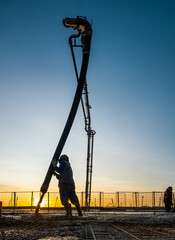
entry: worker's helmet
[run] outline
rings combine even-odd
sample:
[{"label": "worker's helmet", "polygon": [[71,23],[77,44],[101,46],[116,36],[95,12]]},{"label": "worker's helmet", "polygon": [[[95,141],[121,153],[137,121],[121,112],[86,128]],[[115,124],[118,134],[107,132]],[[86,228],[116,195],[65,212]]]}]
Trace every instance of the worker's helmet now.
[{"label": "worker's helmet", "polygon": [[59,159],[59,162],[63,160],[65,160],[69,162],[69,160],[68,156],[64,154],[65,155],[61,155]]},{"label": "worker's helmet", "polygon": [[169,185],[168,190],[172,192],[172,187],[170,186]]}]

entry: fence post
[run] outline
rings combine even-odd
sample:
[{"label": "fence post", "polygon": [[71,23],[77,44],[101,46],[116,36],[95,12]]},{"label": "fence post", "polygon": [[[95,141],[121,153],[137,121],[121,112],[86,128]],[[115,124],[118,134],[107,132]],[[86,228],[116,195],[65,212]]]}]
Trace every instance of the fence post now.
[{"label": "fence post", "polygon": [[143,205],[144,197],[142,194],[142,208],[144,204]]},{"label": "fence post", "polygon": [[101,200],[102,202],[101,195],[102,193],[100,191],[99,198],[99,206],[101,209]]},{"label": "fence post", "polygon": [[2,201],[0,201],[0,219],[2,216]]},{"label": "fence post", "polygon": [[12,209],[13,202],[12,204],[13,197],[13,193],[11,191],[11,198],[9,203],[9,207],[10,205]]},{"label": "fence post", "polygon": [[126,193],[124,193],[124,198],[125,206],[126,208]]},{"label": "fence post", "polygon": [[31,210],[32,212],[33,204],[33,192],[31,192]]},{"label": "fence post", "polygon": [[50,196],[48,191],[48,212],[49,210],[49,201],[50,199],[49,198]]},{"label": "fence post", "polygon": [[137,199],[137,192],[135,192],[135,206],[137,207],[138,206]]},{"label": "fence post", "polygon": [[116,205],[119,207],[120,204],[118,203],[120,202],[119,199],[119,192],[116,192]]},{"label": "fence post", "polygon": [[155,208],[155,192],[153,190],[152,195],[152,207]]},{"label": "fence post", "polygon": [[15,212],[16,202],[16,192],[14,192],[14,210]]},{"label": "fence post", "polygon": [[83,201],[84,199],[83,200],[84,196],[83,197],[84,193],[82,192],[81,192],[81,205],[83,208]]}]

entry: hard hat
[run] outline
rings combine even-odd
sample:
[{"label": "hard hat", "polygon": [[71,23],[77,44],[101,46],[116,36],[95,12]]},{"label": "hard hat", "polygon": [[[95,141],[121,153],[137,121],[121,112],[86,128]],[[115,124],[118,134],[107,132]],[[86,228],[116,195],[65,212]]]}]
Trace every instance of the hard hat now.
[{"label": "hard hat", "polygon": [[61,155],[59,159],[59,161],[60,161],[64,160],[69,161],[69,160],[68,156],[64,154],[65,155]]},{"label": "hard hat", "polygon": [[168,188],[169,191],[172,191],[172,187],[170,185]]}]

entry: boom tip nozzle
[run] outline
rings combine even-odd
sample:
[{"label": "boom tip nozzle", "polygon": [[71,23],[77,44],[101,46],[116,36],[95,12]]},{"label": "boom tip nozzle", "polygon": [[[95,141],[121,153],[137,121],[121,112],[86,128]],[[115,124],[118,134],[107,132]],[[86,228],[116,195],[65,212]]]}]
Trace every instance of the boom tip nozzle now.
[{"label": "boom tip nozzle", "polygon": [[63,25],[66,27],[72,27],[73,29],[82,30],[80,31],[84,32],[88,29],[89,30],[91,30],[91,26],[89,22],[87,21],[85,17],[81,17],[77,16],[77,18],[68,18],[68,17],[64,19],[63,20]]},{"label": "boom tip nozzle", "polygon": [[66,27],[70,27],[72,26],[68,26],[69,20],[69,18],[65,18],[64,20],[63,18],[63,25]]}]

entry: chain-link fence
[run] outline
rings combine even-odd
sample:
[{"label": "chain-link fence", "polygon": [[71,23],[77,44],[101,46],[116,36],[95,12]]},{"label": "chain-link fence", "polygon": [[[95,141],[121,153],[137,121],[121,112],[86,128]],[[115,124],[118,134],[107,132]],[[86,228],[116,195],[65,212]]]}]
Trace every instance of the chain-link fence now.
[{"label": "chain-link fence", "polygon": [[[164,193],[162,192],[118,192],[114,193],[101,193],[102,197],[102,207],[124,207],[126,208],[133,207],[137,208],[142,207],[164,207],[164,200],[163,202]],[[174,198],[174,193],[173,196]]]},{"label": "chain-link fence", "polygon": [[[117,210],[117,209],[130,208],[140,208],[144,209],[149,208],[164,208],[164,200],[163,202],[164,192],[117,192],[113,193],[99,192],[91,192],[91,203],[90,208],[95,209],[109,209],[113,208]],[[2,202],[3,208],[10,211],[15,209],[22,210],[29,210],[34,211],[35,207],[36,207],[40,197],[40,192],[36,192],[0,192],[0,201]],[[43,200],[41,204],[41,209],[46,210],[60,209],[63,208],[61,202],[60,197],[58,192],[47,192],[45,195]],[[81,207],[85,207],[85,192],[78,192],[77,194]],[[174,192],[173,194],[173,205],[174,203]]]}]

